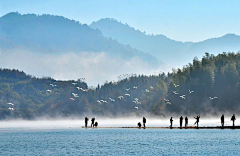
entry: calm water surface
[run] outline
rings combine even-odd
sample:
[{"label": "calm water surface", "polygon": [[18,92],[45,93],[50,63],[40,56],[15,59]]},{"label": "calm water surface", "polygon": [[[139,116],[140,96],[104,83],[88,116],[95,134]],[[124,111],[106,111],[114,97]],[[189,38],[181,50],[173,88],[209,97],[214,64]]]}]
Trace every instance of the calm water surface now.
[{"label": "calm water surface", "polygon": [[84,129],[80,128],[68,129],[22,129],[0,128],[0,155],[240,155],[240,130],[220,130],[216,129],[212,130],[199,130],[171,129],[173,130],[165,129]]}]

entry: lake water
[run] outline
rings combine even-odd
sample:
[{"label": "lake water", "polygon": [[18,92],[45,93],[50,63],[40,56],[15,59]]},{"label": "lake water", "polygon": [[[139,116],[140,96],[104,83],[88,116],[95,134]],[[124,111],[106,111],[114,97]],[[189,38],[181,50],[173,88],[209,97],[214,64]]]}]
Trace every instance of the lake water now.
[{"label": "lake water", "polygon": [[46,129],[30,128],[0,128],[0,155],[240,155],[240,130],[232,130],[226,129],[222,130],[218,129],[209,130],[199,129],[141,129],[123,129],[119,128],[115,129],[93,129],[89,128],[87,129],[78,127],[80,128],[56,128],[52,129],[50,128]]}]

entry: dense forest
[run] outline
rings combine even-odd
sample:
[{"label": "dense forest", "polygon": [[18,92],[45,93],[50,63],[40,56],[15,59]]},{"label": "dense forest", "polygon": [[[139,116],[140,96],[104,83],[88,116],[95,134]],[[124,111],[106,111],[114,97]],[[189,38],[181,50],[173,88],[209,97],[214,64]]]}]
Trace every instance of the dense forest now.
[{"label": "dense forest", "polygon": [[16,118],[31,119],[42,116],[53,117],[57,117],[82,116],[89,113],[106,116],[110,115],[114,116],[121,115],[127,116],[136,115],[140,115],[143,113],[149,113],[158,116],[164,116],[168,114],[182,114],[186,115],[195,114],[215,114],[228,112],[233,113],[240,113],[240,107],[239,103],[240,99],[239,93],[240,91],[240,53],[224,53],[215,56],[208,53],[200,60],[194,57],[193,62],[180,69],[175,69],[170,73],[161,73],[158,75],[137,75],[133,74],[125,77],[116,82],[108,82],[95,88],[89,88],[84,79],[64,81],[58,81],[48,77],[38,78],[28,75],[22,71],[6,69],[0,69],[0,119]]}]

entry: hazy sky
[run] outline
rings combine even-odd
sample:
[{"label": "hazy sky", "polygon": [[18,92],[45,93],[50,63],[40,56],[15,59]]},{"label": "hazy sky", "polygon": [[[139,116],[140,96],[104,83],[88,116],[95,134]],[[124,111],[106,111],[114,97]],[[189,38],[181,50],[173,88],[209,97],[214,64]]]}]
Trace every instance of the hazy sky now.
[{"label": "hazy sky", "polygon": [[150,1],[142,0],[120,0],[116,1],[112,0],[70,0],[72,1],[66,0],[20,0],[0,0],[0,16],[4,15],[10,12],[18,12],[22,14],[30,13],[59,15],[76,20],[83,24],[91,24],[92,21],[96,21],[102,18],[114,18],[123,23],[127,23],[131,26],[142,31],[146,31],[147,34],[162,34],[172,39],[180,41],[193,41],[195,42],[204,40],[209,38],[222,36],[228,33],[234,33],[240,36],[240,10],[239,12],[240,0],[234,0],[229,1],[221,0],[191,0],[148,0]]}]

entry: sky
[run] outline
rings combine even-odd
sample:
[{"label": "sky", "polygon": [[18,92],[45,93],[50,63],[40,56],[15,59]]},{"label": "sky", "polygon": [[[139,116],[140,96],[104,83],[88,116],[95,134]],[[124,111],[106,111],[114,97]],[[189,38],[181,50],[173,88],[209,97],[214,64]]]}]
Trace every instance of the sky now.
[{"label": "sky", "polygon": [[40,15],[43,14],[59,15],[71,19],[78,21],[83,24],[90,24],[94,21],[97,21],[103,18],[113,18],[124,23],[126,23],[132,27],[148,34],[161,34],[175,40],[185,42],[189,41],[196,42],[202,41],[210,38],[219,37],[229,33],[240,35],[240,10],[239,12],[240,0],[234,0],[229,1],[221,0],[195,0],[191,1],[187,0],[148,0],[150,1],[142,0],[122,0],[118,1],[114,0],[106,0],[102,1],[96,0],[50,0],[23,0],[19,1],[13,0],[0,0],[0,17],[10,12],[18,12],[22,14],[32,13]]}]

